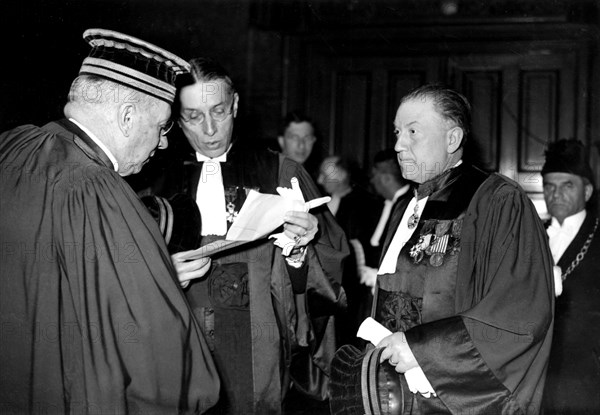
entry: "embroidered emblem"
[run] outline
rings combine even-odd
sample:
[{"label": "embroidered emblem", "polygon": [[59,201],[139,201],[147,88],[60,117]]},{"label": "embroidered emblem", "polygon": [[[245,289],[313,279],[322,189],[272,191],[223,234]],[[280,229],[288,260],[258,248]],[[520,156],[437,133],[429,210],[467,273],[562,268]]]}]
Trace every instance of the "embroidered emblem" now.
[{"label": "embroidered emblem", "polygon": [[238,215],[238,211],[236,209],[235,200],[236,202],[238,187],[236,186],[231,186],[224,189],[226,205],[226,211],[225,213],[226,219],[229,223],[233,223],[235,219]]}]

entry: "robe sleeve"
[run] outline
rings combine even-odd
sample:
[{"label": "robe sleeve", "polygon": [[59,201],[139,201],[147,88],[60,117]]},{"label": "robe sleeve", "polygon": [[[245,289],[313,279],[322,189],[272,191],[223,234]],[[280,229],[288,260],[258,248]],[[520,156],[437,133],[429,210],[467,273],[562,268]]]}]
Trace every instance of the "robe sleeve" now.
[{"label": "robe sleeve", "polygon": [[[306,258],[309,264],[308,271],[308,286],[315,288],[315,279],[314,272],[316,266],[320,269],[326,278],[334,285],[336,289],[341,288],[342,270],[343,265],[350,252],[347,240],[345,235],[326,205],[323,205],[310,211],[317,219],[319,223],[319,230],[315,238],[309,247],[309,252]],[[291,177],[297,177],[305,200],[310,200],[321,197],[320,192],[307,172],[296,163],[281,156],[280,163],[279,186],[291,187]],[[341,305],[342,309],[345,308],[345,300],[339,298],[339,289],[335,301],[343,300]],[[313,270],[311,274],[311,263]]]},{"label": "robe sleeve", "polygon": [[177,282],[176,274],[157,226],[130,187],[117,175],[99,167],[87,169],[67,183],[63,183],[53,206],[54,225],[62,277],[60,302],[65,384],[72,402],[85,402],[92,413],[201,413],[215,404],[218,398],[219,382],[217,373],[206,343]]},{"label": "robe sleeve", "polygon": [[513,183],[494,175],[481,186],[470,205],[463,224],[461,250],[458,268],[456,295],[457,314],[449,318],[420,325],[406,332],[407,341],[419,364],[442,401],[454,413],[462,413],[467,410],[473,413],[532,413],[538,412],[551,337],[554,300],[551,260],[543,226],[532,204],[524,193]]},{"label": "robe sleeve", "polygon": [[[344,262],[349,253],[348,243],[344,234],[325,204],[310,211],[319,220],[319,230],[314,240],[308,245],[305,266],[299,269],[306,274],[306,290],[307,310],[311,324],[310,344],[307,350],[301,350],[292,356],[292,348],[295,319],[294,311],[290,308],[281,308],[277,315],[284,316],[286,328],[281,330],[284,335],[284,348],[286,356],[286,363],[290,368],[290,373],[296,387],[314,398],[324,400],[328,395],[329,367],[336,349],[335,338],[334,314],[344,311],[346,307],[346,297],[341,284]],[[281,156],[280,161],[279,186],[291,187],[290,179],[296,176],[306,201],[322,196],[308,173],[296,163]],[[297,278],[300,276],[287,274],[289,278]],[[293,291],[290,284],[289,293]]]}]

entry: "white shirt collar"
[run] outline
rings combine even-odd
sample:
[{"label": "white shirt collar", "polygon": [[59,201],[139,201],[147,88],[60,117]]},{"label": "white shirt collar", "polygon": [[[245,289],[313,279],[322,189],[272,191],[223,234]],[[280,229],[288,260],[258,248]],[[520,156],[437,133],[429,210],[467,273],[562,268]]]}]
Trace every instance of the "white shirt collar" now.
[{"label": "white shirt collar", "polygon": [[93,140],[107,156],[109,158],[113,165],[115,172],[119,172],[118,171],[119,166],[117,160],[114,156],[102,141],[95,136],[92,132],[76,120],[70,117],[69,120],[79,127],[83,131]]},{"label": "white shirt collar", "polygon": [[196,151],[195,153],[196,157],[196,160],[200,162],[208,161],[219,162],[226,162],[227,160],[227,155],[230,150],[232,146],[231,142],[229,146],[226,151],[227,152],[225,152],[219,156],[212,158],[205,155],[201,153]]},{"label": "white shirt collar", "polygon": [[552,217],[550,227],[558,229],[569,234],[576,235],[584,221],[586,217],[586,210],[584,209],[579,212],[564,219],[562,226],[555,217]]},{"label": "white shirt collar", "polygon": [[551,224],[547,230],[550,248],[555,264],[557,264],[564,253],[576,236],[587,214],[585,209],[569,217],[565,218],[561,226],[556,218],[552,217]]}]

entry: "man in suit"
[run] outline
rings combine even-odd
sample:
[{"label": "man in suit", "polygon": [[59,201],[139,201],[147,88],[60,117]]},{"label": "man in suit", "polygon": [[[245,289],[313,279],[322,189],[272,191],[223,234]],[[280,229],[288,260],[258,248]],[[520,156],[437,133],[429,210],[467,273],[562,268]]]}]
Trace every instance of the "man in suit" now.
[{"label": "man in suit", "polygon": [[599,219],[594,205],[595,193],[593,173],[587,159],[588,154],[583,144],[575,139],[562,139],[550,144],[546,153],[546,161],[542,171],[545,201],[551,217],[547,229],[551,252],[558,270],[557,288],[554,334],[544,397],[544,414],[595,414],[600,412],[600,278],[600,240]]}]

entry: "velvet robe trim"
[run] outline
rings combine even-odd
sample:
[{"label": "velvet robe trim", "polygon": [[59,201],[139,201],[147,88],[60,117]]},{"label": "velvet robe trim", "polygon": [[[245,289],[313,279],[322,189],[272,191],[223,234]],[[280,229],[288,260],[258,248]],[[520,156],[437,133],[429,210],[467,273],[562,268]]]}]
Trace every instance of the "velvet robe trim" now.
[{"label": "velvet robe trim", "polygon": [[[530,200],[515,183],[498,175],[492,175],[480,186],[469,206],[463,225],[461,250],[457,274],[456,295],[456,318],[462,319],[463,323],[441,328],[438,322],[427,323],[407,331],[406,336],[412,351],[440,398],[453,413],[461,413],[485,406],[480,393],[466,393],[460,382],[469,379],[489,379],[492,373],[498,382],[482,381],[477,387],[486,386],[490,409],[500,404],[501,413],[518,413],[518,408],[525,413],[539,413],[551,338],[554,301],[553,291],[552,262],[543,226]],[[457,338],[467,343],[457,348]]]}]

